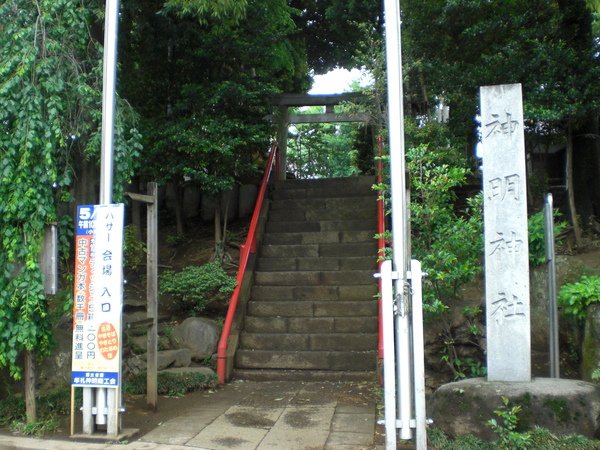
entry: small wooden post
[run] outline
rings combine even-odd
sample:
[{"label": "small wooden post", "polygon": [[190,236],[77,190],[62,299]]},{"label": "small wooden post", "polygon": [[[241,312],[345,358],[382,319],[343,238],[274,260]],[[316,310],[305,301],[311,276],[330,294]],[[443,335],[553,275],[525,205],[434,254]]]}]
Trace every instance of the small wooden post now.
[{"label": "small wooden post", "polygon": [[71,385],[71,394],[70,415],[70,435],[73,436],[75,432],[75,387]]},{"label": "small wooden post", "polygon": [[133,200],[147,204],[147,317],[150,323],[147,333],[147,404],[151,410],[155,410],[157,406],[157,365],[158,329],[158,190],[157,183],[150,181],[147,185],[147,195],[136,193],[125,193]]},{"label": "small wooden post", "polygon": [[148,331],[147,350],[147,404],[151,409],[155,410],[157,406],[157,355],[158,333],[158,241],[157,184],[151,181],[148,185],[148,195],[153,198],[153,202],[147,204],[147,318],[153,320]]},{"label": "small wooden post", "polygon": [[287,156],[287,146],[289,122],[289,116],[288,105],[280,106],[280,111],[278,129],[277,139],[279,150],[279,162],[280,160],[279,172],[274,179],[281,180],[286,180]]}]

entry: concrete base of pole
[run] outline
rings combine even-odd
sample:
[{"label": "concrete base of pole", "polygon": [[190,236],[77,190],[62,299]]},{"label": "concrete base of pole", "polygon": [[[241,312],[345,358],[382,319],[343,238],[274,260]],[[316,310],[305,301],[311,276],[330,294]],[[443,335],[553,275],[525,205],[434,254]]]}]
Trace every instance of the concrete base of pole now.
[{"label": "concrete base of pole", "polygon": [[117,441],[129,440],[136,435],[140,430],[135,428],[131,428],[129,429],[123,429],[119,434],[115,435],[111,435],[104,432],[98,432],[91,434],[75,434],[69,437],[74,440],[81,440],[104,441],[108,441],[112,442]]}]

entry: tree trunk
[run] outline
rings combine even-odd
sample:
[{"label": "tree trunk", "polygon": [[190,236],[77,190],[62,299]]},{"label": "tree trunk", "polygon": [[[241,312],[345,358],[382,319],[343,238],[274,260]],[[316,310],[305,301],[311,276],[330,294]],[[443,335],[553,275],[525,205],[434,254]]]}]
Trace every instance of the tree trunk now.
[{"label": "tree trunk", "polygon": [[[141,207],[141,202],[135,201],[131,201],[131,217],[132,225],[134,226],[136,238],[141,241],[143,236],[142,235]],[[140,181],[139,176],[135,176],[132,181],[130,187],[133,192],[140,192]]]},{"label": "tree trunk", "polygon": [[221,196],[216,194],[215,199],[215,206],[214,223],[214,227],[215,247],[217,250],[222,240],[221,217]]},{"label": "tree trunk", "polygon": [[178,236],[183,236],[185,234],[185,230],[183,212],[183,188],[179,182],[175,182],[174,186],[175,196],[175,206],[176,226]]},{"label": "tree trunk", "polygon": [[24,381],[25,393],[26,411],[27,423],[30,424],[37,421],[37,417],[35,393],[35,370],[34,355],[32,351],[25,350],[24,355]]},{"label": "tree trunk", "polygon": [[225,246],[225,242],[227,238],[227,228],[228,222],[229,208],[231,199],[232,191],[230,191],[226,194],[226,198],[225,207],[223,221],[222,231],[222,235],[223,247]]},{"label": "tree trunk", "polygon": [[581,231],[577,215],[575,203],[573,176],[573,145],[572,124],[569,122],[567,132],[566,160],[565,167],[565,174],[568,199],[569,210],[573,227],[576,246],[580,246],[582,238]]},{"label": "tree trunk", "polygon": [[[599,174],[600,172],[600,116],[596,115],[593,121],[593,127],[592,127],[594,138],[594,143],[593,152],[595,156],[595,164]],[[593,205],[593,213],[596,220],[600,220],[600,176],[595,176],[595,194],[592,198]]]}]

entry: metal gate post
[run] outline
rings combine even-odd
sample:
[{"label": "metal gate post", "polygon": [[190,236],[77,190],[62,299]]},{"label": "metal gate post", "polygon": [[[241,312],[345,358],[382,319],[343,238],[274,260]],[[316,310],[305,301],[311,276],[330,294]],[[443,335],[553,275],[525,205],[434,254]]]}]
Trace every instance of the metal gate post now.
[{"label": "metal gate post", "polygon": [[411,307],[412,325],[413,378],[414,386],[414,405],[416,434],[415,439],[415,448],[418,450],[427,450],[427,439],[426,430],[427,422],[426,413],[425,390],[424,346],[423,327],[422,290],[422,280],[423,274],[421,270],[421,263],[416,260],[411,260],[411,268],[410,272],[412,308]]},{"label": "metal gate post", "polygon": [[397,437],[396,426],[396,356],[395,347],[394,304],[392,270],[392,263],[389,259],[381,263],[381,273],[376,275],[381,277],[381,295],[384,354],[383,357],[384,361],[383,365],[384,373],[384,401],[385,423],[385,434],[386,450],[395,450]]}]

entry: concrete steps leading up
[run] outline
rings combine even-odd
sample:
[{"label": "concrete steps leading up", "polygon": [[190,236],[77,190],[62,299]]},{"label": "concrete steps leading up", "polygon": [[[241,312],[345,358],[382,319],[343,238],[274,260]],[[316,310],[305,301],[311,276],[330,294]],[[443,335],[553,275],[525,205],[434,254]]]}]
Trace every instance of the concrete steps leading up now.
[{"label": "concrete steps leading up", "polygon": [[332,379],[371,379],[375,378],[377,338],[377,284],[372,274],[376,271],[377,243],[374,237],[376,231],[376,193],[370,188],[375,181],[371,176],[339,179],[315,180],[289,180],[277,183],[273,193],[266,230],[256,266],[255,279],[235,360],[235,376],[251,379]]}]

